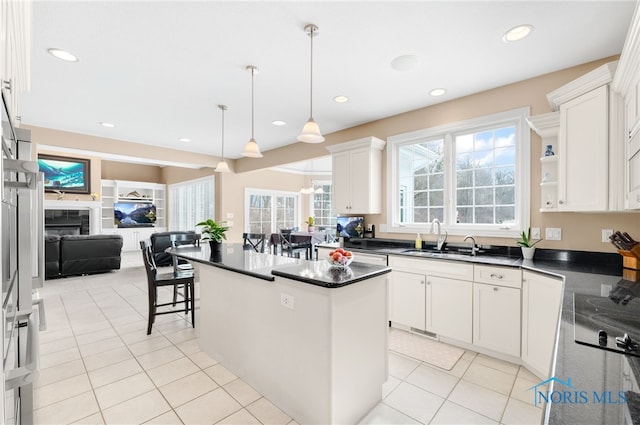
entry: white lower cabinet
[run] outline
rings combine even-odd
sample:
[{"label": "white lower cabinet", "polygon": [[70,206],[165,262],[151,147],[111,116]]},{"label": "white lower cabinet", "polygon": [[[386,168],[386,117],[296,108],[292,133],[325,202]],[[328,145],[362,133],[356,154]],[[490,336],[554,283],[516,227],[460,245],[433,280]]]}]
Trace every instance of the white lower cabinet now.
[{"label": "white lower cabinet", "polygon": [[393,323],[432,333],[465,342],[471,343],[472,327],[472,301],[473,297],[472,286],[473,266],[468,264],[419,259],[409,259],[390,256],[388,261],[391,268],[390,319]]},{"label": "white lower cabinet", "polygon": [[426,330],[425,312],[426,300],[426,276],[422,274],[393,270],[392,273],[391,296],[391,309],[390,321],[421,330]]},{"label": "white lower cabinet", "polygon": [[526,366],[542,380],[549,378],[557,334],[563,289],[563,278],[536,273],[524,270],[523,275],[522,298],[523,307],[522,316],[522,359]]},{"label": "white lower cabinet", "polygon": [[512,356],[520,357],[521,335],[521,273],[519,269],[489,266],[480,266],[476,265],[474,271],[473,298],[473,344],[482,347]]},{"label": "white lower cabinet", "polygon": [[454,279],[443,278],[434,276],[427,276],[427,291],[426,324],[427,330],[443,336],[470,343],[472,342],[472,321],[473,299],[472,282]]},{"label": "white lower cabinet", "polygon": [[140,250],[140,241],[144,240],[148,240],[152,234],[158,232],[162,232],[166,230],[165,228],[157,228],[125,228],[117,229],[117,234],[121,235],[123,239],[123,251],[136,251]]}]

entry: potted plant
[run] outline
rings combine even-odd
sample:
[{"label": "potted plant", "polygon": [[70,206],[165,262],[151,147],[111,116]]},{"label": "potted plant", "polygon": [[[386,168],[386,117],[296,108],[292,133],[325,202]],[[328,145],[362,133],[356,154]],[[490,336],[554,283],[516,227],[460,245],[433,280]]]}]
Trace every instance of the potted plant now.
[{"label": "potted plant", "polygon": [[202,240],[208,240],[211,248],[211,252],[219,252],[222,241],[226,239],[226,231],[230,228],[223,224],[227,222],[217,222],[211,218],[196,224],[196,226],[201,226],[201,232],[203,236]]},{"label": "potted plant", "polygon": [[314,226],[315,222],[315,221],[314,217],[310,216],[308,218],[305,222],[308,226],[308,232],[314,232],[315,228]]},{"label": "potted plant", "polygon": [[521,238],[517,242],[518,246],[520,246],[522,251],[523,257],[524,259],[529,260],[533,259],[535,251],[535,245],[542,240],[538,240],[532,243],[531,234],[531,227],[525,233],[524,229],[521,234]]}]

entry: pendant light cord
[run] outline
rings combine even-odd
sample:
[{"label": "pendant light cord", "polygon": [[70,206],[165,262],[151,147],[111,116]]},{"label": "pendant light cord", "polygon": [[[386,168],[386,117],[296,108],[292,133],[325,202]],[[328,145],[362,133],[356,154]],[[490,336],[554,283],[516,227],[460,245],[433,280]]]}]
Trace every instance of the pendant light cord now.
[{"label": "pendant light cord", "polygon": [[222,116],[222,160],[224,163],[224,108],[221,108]]},{"label": "pendant light cord", "polygon": [[310,118],[313,118],[313,41],[315,30],[315,28],[311,27],[310,30],[311,45],[310,66]]},{"label": "pendant light cord", "polygon": [[252,124],[251,135],[251,139],[254,140],[254,74],[255,68],[251,67],[251,102],[252,108],[251,106],[251,111],[252,119],[251,117]]}]

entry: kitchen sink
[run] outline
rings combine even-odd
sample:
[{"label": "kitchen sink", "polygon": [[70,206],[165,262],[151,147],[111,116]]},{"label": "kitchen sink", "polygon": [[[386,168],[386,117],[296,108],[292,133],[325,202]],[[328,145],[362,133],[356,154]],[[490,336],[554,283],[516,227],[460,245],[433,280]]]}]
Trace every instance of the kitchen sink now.
[{"label": "kitchen sink", "polygon": [[408,249],[401,252],[407,255],[426,258],[436,258],[452,260],[460,260],[468,262],[502,265],[512,265],[518,262],[519,258],[504,257],[491,255],[480,255],[472,256],[467,253],[449,252],[433,251],[417,249]]}]

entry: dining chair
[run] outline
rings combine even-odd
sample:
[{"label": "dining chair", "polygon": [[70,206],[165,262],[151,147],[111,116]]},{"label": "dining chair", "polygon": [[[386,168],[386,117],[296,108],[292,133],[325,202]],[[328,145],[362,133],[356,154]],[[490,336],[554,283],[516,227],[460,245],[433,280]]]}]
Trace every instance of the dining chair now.
[{"label": "dining chair", "polygon": [[[191,310],[191,318],[192,326],[195,327],[195,295],[194,274],[193,270],[175,271],[159,274],[156,266],[154,262],[150,243],[146,240],[140,242],[142,254],[147,276],[148,290],[148,317],[147,336],[151,333],[152,328],[156,316],[166,314],[182,312],[186,314]],[[159,302],[159,297],[162,287],[173,287],[174,298],[178,287],[184,287],[183,299],[180,303],[184,302],[184,308],[164,310],[164,307],[175,306],[176,302],[175,298],[169,302]],[[158,311],[160,307],[164,311]]]},{"label": "dining chair", "polygon": [[252,249],[258,252],[264,253],[266,250],[267,241],[266,234],[262,233],[243,233],[243,247],[246,251]]},{"label": "dining chair", "polygon": [[294,256],[297,258],[300,258],[300,253],[303,252],[305,253],[305,257],[308,261],[310,255],[311,245],[311,236],[308,237],[309,240],[304,242],[294,242],[294,237],[292,234],[292,229],[280,229],[280,254],[284,255],[286,252],[289,257]]}]

